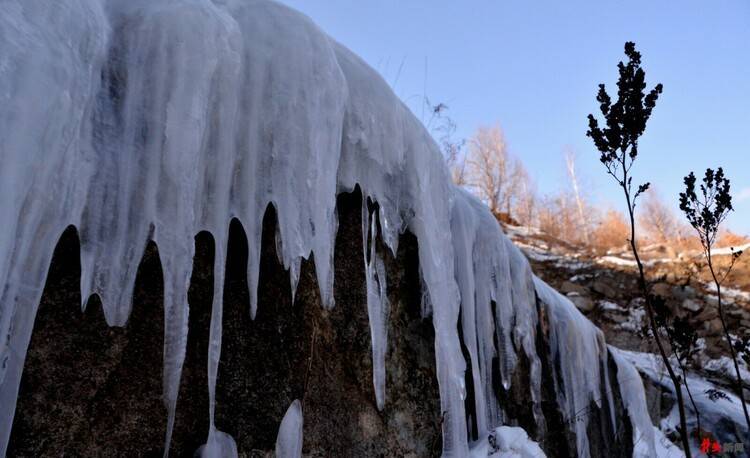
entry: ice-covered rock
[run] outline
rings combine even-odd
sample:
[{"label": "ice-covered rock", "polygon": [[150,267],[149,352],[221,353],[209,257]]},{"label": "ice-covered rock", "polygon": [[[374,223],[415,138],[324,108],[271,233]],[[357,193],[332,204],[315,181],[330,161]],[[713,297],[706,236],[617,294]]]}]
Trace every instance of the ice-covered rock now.
[{"label": "ice-covered rock", "polygon": [[[746,450],[750,447],[750,433],[747,429],[739,397],[706,379],[694,374],[687,374],[687,382],[700,415],[701,429],[706,432],[721,443],[743,443]],[[667,396],[674,399],[674,387],[671,383],[660,357],[654,354],[620,350],[615,353],[620,361],[625,360],[630,362],[645,379],[649,383],[657,387]],[[666,416],[660,420],[661,431],[674,432],[679,424],[678,407],[674,403]],[[691,402],[687,402],[685,406],[688,430],[692,431],[697,428],[697,420],[693,406]],[[698,455],[700,443],[695,441],[691,443],[693,447],[693,455]],[[660,441],[657,436],[656,446]]]},{"label": "ice-covered rock", "polygon": [[[370,67],[300,14],[267,0],[81,0],[51,3],[38,0],[8,0],[0,14],[0,233],[0,453],[7,448],[23,365],[53,249],[63,229],[73,224],[80,233],[82,306],[95,294],[100,298],[108,325],[124,326],[128,320],[138,264],[149,239],[157,244],[163,270],[164,330],[163,397],[167,410],[165,448],[169,449],[186,349],[190,310],[187,299],[196,232],[207,231],[214,236],[213,303],[210,319],[208,353],[208,439],[203,454],[232,452],[235,441],[215,427],[216,382],[222,347],[223,288],[229,224],[235,217],[247,232],[250,314],[256,315],[263,214],[270,203],[277,213],[277,255],[289,273],[292,295],[298,290],[302,260],[312,256],[322,307],[335,308],[333,273],[337,194],[361,187],[364,200],[378,203],[376,215],[363,206],[363,248],[372,347],[374,396],[379,408],[388,408],[384,362],[387,346],[389,307],[382,258],[368,246],[378,237],[396,254],[400,235],[409,230],[418,240],[419,265],[434,331],[444,455],[467,456],[471,436],[483,436],[510,417],[497,388],[509,390],[522,363],[528,372],[526,390],[537,436],[543,436],[548,422],[542,403],[543,365],[537,343],[539,330],[549,335],[554,395],[580,457],[592,454],[585,417],[579,418],[581,409],[595,408],[606,412],[609,433],[616,427],[612,381],[607,368],[608,352],[600,332],[565,298],[534,277],[523,254],[503,235],[495,219],[480,201],[452,185],[439,149],[426,130]],[[284,451],[301,438],[301,416],[292,405],[278,434]],[[547,319],[542,329],[539,309]]]}]

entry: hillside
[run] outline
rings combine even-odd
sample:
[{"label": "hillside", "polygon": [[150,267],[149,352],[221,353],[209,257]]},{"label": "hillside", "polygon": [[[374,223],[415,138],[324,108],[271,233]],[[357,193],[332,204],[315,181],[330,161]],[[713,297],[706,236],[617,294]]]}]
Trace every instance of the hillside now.
[{"label": "hillside", "polygon": [[[631,253],[624,248],[601,255],[571,245],[534,229],[506,225],[505,230],[527,257],[538,276],[563,293],[593,322],[602,330],[611,345],[633,353],[631,360],[638,368],[645,380],[659,378],[653,382],[662,387],[655,391],[652,384],[648,401],[652,420],[656,425],[667,419],[662,428],[668,437],[677,442],[678,438],[674,430],[673,399],[665,404],[661,392],[672,389],[647,328],[646,315],[637,283],[637,268]],[[735,377],[716,307],[717,297],[700,252],[686,252],[679,255],[664,246],[654,245],[642,248],[645,269],[653,293],[666,298],[666,305],[674,316],[687,319],[698,335],[697,352],[689,364],[689,380],[695,378],[694,396],[702,398],[705,405],[698,408],[709,418],[714,417],[714,425],[704,420],[699,437],[715,437],[725,442],[741,441],[746,433],[738,398],[733,395]],[[728,327],[732,335],[737,337],[750,336],[750,256],[742,256],[735,265],[722,290]],[[722,399],[710,399],[705,390],[716,389],[732,397],[733,403]],[[747,396],[750,391],[750,372],[747,364],[740,360]],[[717,257],[725,256],[731,250],[718,248]],[[723,418],[729,422],[717,421],[715,417]],[[693,429],[698,427],[693,416]],[[693,434],[698,438],[698,430],[694,429]]]}]

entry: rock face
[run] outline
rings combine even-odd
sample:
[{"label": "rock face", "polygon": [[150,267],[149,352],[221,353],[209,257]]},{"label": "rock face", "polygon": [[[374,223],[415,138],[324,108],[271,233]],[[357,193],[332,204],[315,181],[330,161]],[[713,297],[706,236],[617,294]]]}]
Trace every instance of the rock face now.
[{"label": "rock face", "polygon": [[[377,411],[372,383],[372,366],[362,259],[351,254],[362,252],[360,193],[340,195],[337,206],[340,223],[335,249],[336,307],[327,312],[321,305],[312,261],[303,263],[298,289],[292,302],[289,277],[277,259],[274,242],[276,218],[271,206],[264,220],[258,312],[254,320],[250,319],[245,271],[247,243],[241,225],[234,222],[230,229],[222,348],[217,385],[216,425],[235,438],[240,455],[262,457],[272,453],[283,414],[295,398],[302,402],[304,415],[303,453],[312,456],[438,456],[442,450],[441,417],[435,365],[433,324],[421,311],[422,297],[416,239],[407,233],[402,238],[395,258],[379,243],[378,249],[385,255],[391,309],[387,358],[387,397],[384,411]],[[157,246],[150,244],[139,267],[132,317],[124,328],[106,326],[97,299],[90,300],[84,313],[80,312],[78,244],[75,230],[65,231],[55,252],[24,369],[8,456],[104,455],[155,456],[163,454],[166,409],[161,401],[161,373],[152,369],[161,365],[163,338],[162,276]],[[214,248],[211,236],[204,232],[196,236],[195,268],[191,281],[188,343],[170,452],[174,456],[190,456],[206,440],[208,400],[206,373]],[[509,390],[494,386],[511,424],[521,425],[549,456],[576,456],[576,436],[564,418],[555,393],[560,361],[550,355],[548,325],[540,302],[541,317],[537,337],[537,352],[542,362],[543,422],[538,427],[528,401],[529,365],[523,358],[518,365]],[[592,404],[577,420],[587,417],[591,456],[631,456],[631,428],[618,389],[613,390],[615,411]],[[607,369],[611,381],[616,379],[616,368],[610,360]],[[468,391],[467,408],[471,409],[471,376],[467,374]],[[609,420],[614,412],[617,434]]]}]

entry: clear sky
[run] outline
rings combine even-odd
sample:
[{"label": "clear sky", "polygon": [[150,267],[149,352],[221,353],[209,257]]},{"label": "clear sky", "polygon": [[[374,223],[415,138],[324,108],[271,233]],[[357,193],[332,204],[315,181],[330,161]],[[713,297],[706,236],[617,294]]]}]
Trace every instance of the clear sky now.
[{"label": "clear sky", "polygon": [[597,111],[595,96],[598,83],[606,82],[611,94],[616,94],[617,61],[624,59],[623,42],[634,41],[642,54],[649,88],[660,81],[665,87],[642,140],[635,171],[637,179],[653,182],[664,198],[676,203],[684,175],[693,170],[700,174],[707,167],[723,166],[732,182],[736,210],[728,222],[731,229],[750,234],[750,0],[611,1],[422,0],[282,0],[311,17],[319,26],[378,70],[416,114],[427,122],[428,115],[422,115],[422,97],[449,105],[449,114],[458,125],[457,136],[468,137],[478,125],[501,124],[512,152],[523,159],[541,192],[551,192],[566,184],[562,151],[570,146],[578,155],[578,166],[592,198],[602,204],[623,208],[616,184],[606,176],[591,141],[585,135],[587,127],[586,115]]}]

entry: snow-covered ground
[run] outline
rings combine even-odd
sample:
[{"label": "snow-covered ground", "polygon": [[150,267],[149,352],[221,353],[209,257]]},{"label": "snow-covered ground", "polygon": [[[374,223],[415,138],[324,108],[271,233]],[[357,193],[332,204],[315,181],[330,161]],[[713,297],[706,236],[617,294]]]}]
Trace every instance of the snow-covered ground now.
[{"label": "snow-covered ground", "polygon": [[[721,286],[722,301],[733,302],[739,300],[747,302],[750,302],[750,292],[737,289],[725,286]],[[707,282],[704,286],[711,294],[709,297],[712,301],[717,302],[717,289],[715,283],[711,282]]]},{"label": "snow-covered ground", "polygon": [[[747,429],[740,401],[737,396],[714,384],[702,377],[689,373],[687,377],[688,385],[699,412],[702,430],[711,433],[720,443],[736,443],[744,440],[746,449],[750,451],[750,434]],[[620,350],[618,353],[635,367],[639,373],[648,378],[653,383],[674,394],[674,388],[659,356],[651,353],[643,353]],[[660,428],[663,433],[674,433],[679,423],[679,414],[676,404],[665,419],[661,420]],[[687,416],[688,428],[692,430],[697,427],[697,419],[693,408],[684,391],[686,400],[685,405]],[[693,442],[693,456],[699,456],[699,443]],[[711,396],[717,391],[722,392],[723,396]]]},{"label": "snow-covered ground", "polygon": [[502,426],[497,428],[472,445],[469,458],[545,458],[546,456],[537,443],[530,439],[525,430],[519,427]]}]

